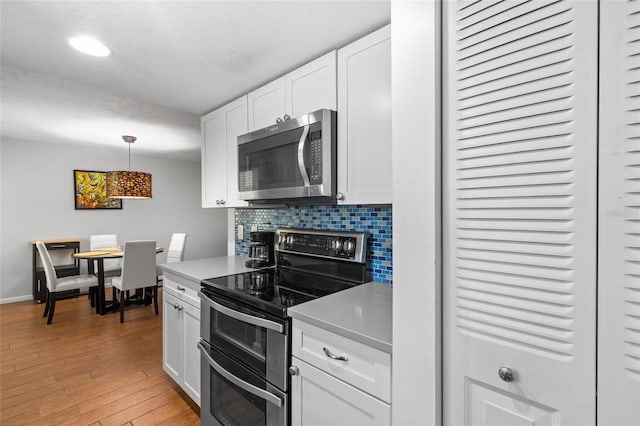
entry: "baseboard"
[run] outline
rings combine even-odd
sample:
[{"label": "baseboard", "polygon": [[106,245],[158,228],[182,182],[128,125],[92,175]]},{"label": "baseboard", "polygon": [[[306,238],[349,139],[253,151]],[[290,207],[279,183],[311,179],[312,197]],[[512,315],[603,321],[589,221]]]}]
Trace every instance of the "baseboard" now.
[{"label": "baseboard", "polygon": [[5,298],[0,298],[0,304],[4,304],[11,303],[33,300],[33,297],[30,295],[25,295],[21,296]]}]

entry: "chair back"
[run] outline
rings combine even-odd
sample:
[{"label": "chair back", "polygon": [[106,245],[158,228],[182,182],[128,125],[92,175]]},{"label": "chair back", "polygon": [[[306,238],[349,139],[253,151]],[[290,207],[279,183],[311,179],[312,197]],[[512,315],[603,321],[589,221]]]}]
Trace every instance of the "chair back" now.
[{"label": "chair back", "polygon": [[52,261],[49,253],[45,245],[42,241],[36,241],[36,245],[44,270],[46,278],[47,287],[50,292],[54,292],[57,285],[57,275]]},{"label": "chair back", "polygon": [[[90,251],[116,247],[117,247],[117,234],[99,234],[97,235],[90,235]],[[104,269],[105,271],[109,271],[118,270],[121,268],[121,259],[106,259],[103,261]]]},{"label": "chair back", "polygon": [[155,260],[156,254],[156,241],[129,241],[124,243],[124,251],[122,271],[122,290],[127,290],[148,287],[156,285],[156,264]]},{"label": "chair back", "polygon": [[179,262],[183,261],[184,257],[184,250],[186,243],[186,233],[173,233],[168,250],[166,261],[166,263]]}]

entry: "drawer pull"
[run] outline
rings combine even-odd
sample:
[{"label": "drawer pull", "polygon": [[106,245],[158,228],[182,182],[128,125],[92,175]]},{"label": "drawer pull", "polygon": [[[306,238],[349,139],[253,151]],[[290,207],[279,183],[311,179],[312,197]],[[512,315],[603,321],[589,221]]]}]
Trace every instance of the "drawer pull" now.
[{"label": "drawer pull", "polygon": [[186,288],[179,285],[177,285],[177,290],[182,291],[182,292],[186,291]]},{"label": "drawer pull", "polygon": [[348,362],[348,358],[347,357],[334,355],[328,348],[324,347],[323,346],[323,350],[327,357],[339,361]]}]

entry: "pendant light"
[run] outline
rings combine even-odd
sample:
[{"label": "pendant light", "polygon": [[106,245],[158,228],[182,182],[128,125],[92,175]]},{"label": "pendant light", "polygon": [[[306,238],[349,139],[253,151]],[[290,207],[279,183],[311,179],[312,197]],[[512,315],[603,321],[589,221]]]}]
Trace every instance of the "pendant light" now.
[{"label": "pendant light", "polygon": [[122,138],[125,143],[129,144],[129,171],[110,171],[107,175],[107,194],[109,198],[126,199],[145,199],[152,198],[152,178],[151,174],[142,172],[131,171],[131,145],[138,139],[134,136],[123,135]]}]

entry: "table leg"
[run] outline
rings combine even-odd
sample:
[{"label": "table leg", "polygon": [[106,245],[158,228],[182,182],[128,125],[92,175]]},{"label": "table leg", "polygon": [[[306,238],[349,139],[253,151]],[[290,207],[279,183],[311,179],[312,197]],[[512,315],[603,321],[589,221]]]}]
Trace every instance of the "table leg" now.
[{"label": "table leg", "polygon": [[[98,288],[98,292],[96,304],[97,313],[101,315],[105,315],[105,303],[106,305],[104,274],[104,262],[102,258],[97,258],[98,268],[98,277],[99,283]],[[89,262],[92,263],[91,259]]]}]

